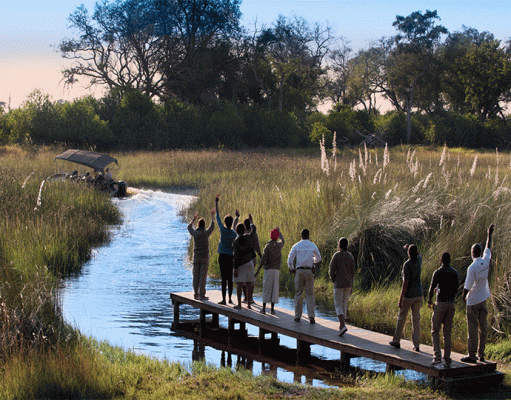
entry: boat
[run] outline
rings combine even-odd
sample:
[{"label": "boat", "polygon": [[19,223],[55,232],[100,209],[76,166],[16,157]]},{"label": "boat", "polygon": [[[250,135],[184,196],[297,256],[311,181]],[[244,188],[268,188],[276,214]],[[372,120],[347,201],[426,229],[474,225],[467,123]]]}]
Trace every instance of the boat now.
[{"label": "boat", "polygon": [[48,180],[57,179],[68,179],[79,182],[83,182],[109,194],[114,197],[127,197],[127,184],[123,181],[117,181],[112,179],[108,166],[112,163],[118,164],[117,159],[108,155],[90,151],[71,149],[56,156],[54,160],[63,160],[86,166],[92,169],[92,174],[88,171],[84,174],[79,174],[77,169],[70,172],[60,172],[55,174],[48,178]]}]

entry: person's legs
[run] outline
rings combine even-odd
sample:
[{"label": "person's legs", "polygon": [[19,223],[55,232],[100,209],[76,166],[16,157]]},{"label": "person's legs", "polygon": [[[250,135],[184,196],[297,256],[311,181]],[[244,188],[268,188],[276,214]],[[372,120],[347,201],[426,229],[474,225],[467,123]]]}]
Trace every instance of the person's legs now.
[{"label": "person's legs", "polygon": [[468,338],[467,346],[468,348],[468,357],[472,359],[476,359],[476,356],[478,344],[478,318],[477,311],[475,306],[468,306],[467,304],[466,311]]},{"label": "person's legs", "polygon": [[477,305],[478,311],[479,336],[479,341],[478,354],[480,359],[484,361],[485,353],[485,348],[487,333],[487,316],[488,312],[487,310],[486,301],[485,301]]},{"label": "person's legs", "polygon": [[423,302],[423,297],[414,298],[411,306],[412,318],[412,339],[415,351],[419,349],[420,341],[420,310],[422,306]]},{"label": "person's legs", "polygon": [[305,287],[304,287],[306,299],[307,307],[307,311],[309,319],[312,323],[315,319],[315,307],[314,284],[314,275],[311,270],[305,270]]},{"label": "person's legs", "polygon": [[403,298],[402,306],[399,310],[398,318],[395,332],[391,343],[399,344],[401,339],[403,330],[405,325],[408,312],[412,304],[411,299]]},{"label": "person's legs", "polygon": [[192,283],[194,293],[194,297],[195,299],[199,299],[199,291],[200,271],[200,265],[198,262],[194,262],[193,265],[192,274],[193,278]]},{"label": "person's legs", "polygon": [[246,282],[247,292],[247,306],[250,310],[251,309],[252,299],[253,299],[254,283],[252,282]]},{"label": "person's legs", "polygon": [[303,311],[303,294],[305,286],[305,281],[303,273],[303,270],[297,270],[295,274],[295,319],[300,319],[302,315]]},{"label": "person's legs", "polygon": [[222,299],[221,304],[226,304],[227,281],[227,273],[225,259],[226,254],[219,254],[218,261],[220,269],[221,275],[221,283]]},{"label": "person's legs", "polygon": [[234,307],[241,310],[242,296],[242,295],[245,284],[241,282],[238,282],[237,285],[237,300],[238,304]]},{"label": "person's legs", "polygon": [[444,359],[447,363],[451,361],[452,336],[452,330],[453,320],[455,312],[455,307],[454,303],[445,303],[447,305],[444,317],[443,337],[444,339]]},{"label": "person's legs", "polygon": [[[441,327],[444,320],[445,310],[444,305],[447,303],[435,303],[433,314],[431,320],[431,332],[433,345],[434,355],[434,362],[441,362],[440,332]],[[445,333],[445,327],[444,329],[444,335]]]},{"label": "person's legs", "polygon": [[201,264],[200,270],[199,293],[200,298],[206,298],[206,289],[207,277],[209,266],[209,262],[206,261]]}]

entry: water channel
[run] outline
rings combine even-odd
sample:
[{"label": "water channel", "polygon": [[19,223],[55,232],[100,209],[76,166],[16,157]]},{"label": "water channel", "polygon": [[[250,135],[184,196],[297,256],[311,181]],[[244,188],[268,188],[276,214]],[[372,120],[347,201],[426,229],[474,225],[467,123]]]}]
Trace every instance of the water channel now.
[{"label": "water channel", "polygon": [[[182,336],[172,331],[173,310],[169,296],[170,292],[192,291],[192,276],[187,251],[190,239],[181,211],[194,201],[194,196],[142,190],[128,199],[113,200],[123,214],[123,225],[112,227],[111,242],[93,251],[93,256],[78,276],[66,278],[61,289],[62,307],[65,319],[84,334],[120,347],[157,358],[189,364],[197,355],[197,342]],[[329,386],[333,383],[317,379],[310,379],[290,368],[280,367],[272,370],[272,374],[281,381],[309,383],[315,386]],[[226,353],[209,346],[200,346],[201,357],[208,363],[219,366],[225,364]],[[353,359],[352,365],[379,372],[385,372],[384,364],[365,359]],[[339,359],[339,353],[323,347],[311,346],[312,355],[322,359]],[[317,317],[336,319],[333,304],[317,304]],[[190,307],[181,306],[181,320],[199,318],[199,311]],[[294,299],[281,293],[279,307],[294,309]],[[263,362],[251,361],[250,368],[255,375],[265,372],[267,367]],[[282,336],[279,343],[290,348],[296,348],[296,340]],[[220,289],[218,281],[209,279],[207,290]],[[422,375],[407,370],[407,378],[423,380]],[[258,335],[257,328],[248,326],[249,335]],[[228,354],[233,366],[237,364],[236,355]],[[260,302],[260,286],[254,295],[256,302]]]}]

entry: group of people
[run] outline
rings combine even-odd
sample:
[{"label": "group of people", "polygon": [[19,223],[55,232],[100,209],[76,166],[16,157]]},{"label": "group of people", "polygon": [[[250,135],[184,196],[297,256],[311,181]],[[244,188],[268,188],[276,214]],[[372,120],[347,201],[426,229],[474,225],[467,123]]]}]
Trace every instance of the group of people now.
[{"label": "group of people", "polygon": [[[490,296],[488,279],[491,257],[491,248],[494,225],[488,227],[486,246],[483,253],[482,246],[477,243],[472,246],[471,253],[473,260],[467,271],[462,297],[466,305],[466,313],[468,333],[468,355],[460,361],[471,363],[484,362],[487,331],[487,308],[486,301]],[[459,279],[457,271],[451,267],[451,254],[445,251],[441,258],[441,267],[434,271],[428,293],[428,306],[434,310],[431,321],[431,330],[434,353],[432,365],[440,364],[442,361],[440,343],[440,331],[443,325],[444,352],[444,367],[450,367],[452,363],[451,354],[451,334],[455,309],[455,300],[459,285]],[[421,283],[421,272],[422,260],[416,245],[407,246],[409,259],[403,264],[402,275],[403,282],[398,305],[399,311],[396,329],[392,340],[389,344],[399,350],[400,341],[409,309],[412,315],[412,339],[414,351],[420,351],[420,311],[423,301],[423,295]],[[432,301],[436,292],[436,302]]]},{"label": "group of people", "polygon": [[[204,218],[198,220],[197,228],[192,227],[198,218],[197,212],[187,227],[194,240],[193,275],[194,299],[206,300],[206,282],[209,263],[209,237],[214,229],[214,214],[220,230],[220,238],[218,246],[218,261],[221,273],[222,305],[233,304],[233,281],[237,283],[237,302],[233,308],[241,310],[243,294],[249,310],[253,301],[254,281],[260,270],[264,269],[261,313],[266,314],[266,305],[270,303],[270,313],[275,314],[274,306],[279,301],[279,275],[282,259],[282,249],[285,243],[283,235],[278,226],[271,230],[269,239],[261,253],[256,225],[255,227],[251,213],[243,223],[239,223],[240,213],[236,209],[235,218],[227,214],[222,222],[219,211],[219,194],[215,199],[215,209],[211,210],[211,223],[207,229]],[[490,295],[488,280],[492,238],[494,226],[490,224],[484,253],[480,244],[473,244],[471,251],[473,261],[467,271],[463,294],[463,298],[466,303],[468,334],[468,355],[461,360],[473,364],[484,360],[487,325],[487,313],[486,300]],[[455,299],[459,286],[458,272],[450,266],[451,256],[446,251],[441,258],[441,267],[434,272],[428,294],[428,305],[433,311],[431,331],[434,351],[433,365],[441,363],[440,332],[443,325],[444,351],[444,363],[447,368],[451,366],[451,333],[455,308]],[[322,259],[318,248],[310,239],[309,229],[302,229],[301,240],[292,246],[287,259],[288,268],[294,276],[295,290],[295,322],[300,322],[303,312],[303,303],[305,297],[309,322],[315,324],[314,275]],[[408,259],[404,264],[402,270],[403,283],[398,304],[399,310],[397,325],[390,345],[398,349],[409,310],[412,314],[412,339],[414,351],[420,351],[420,312],[423,302],[421,279],[422,260],[416,245],[407,245]],[[348,301],[353,287],[355,272],[355,259],[348,249],[348,239],[343,237],[338,240],[338,247],[329,264],[329,276],[334,286],[334,304],[339,323],[339,336],[343,336],[348,330],[346,323]],[[256,265],[258,255],[260,260],[257,270]],[[433,303],[435,292],[437,300]]]}]

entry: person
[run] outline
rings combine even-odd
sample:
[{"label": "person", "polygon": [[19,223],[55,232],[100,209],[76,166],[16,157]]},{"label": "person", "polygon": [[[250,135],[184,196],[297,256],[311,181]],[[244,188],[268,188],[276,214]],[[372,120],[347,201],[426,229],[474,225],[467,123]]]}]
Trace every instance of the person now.
[{"label": "person", "polygon": [[404,263],[402,271],[402,277],[403,281],[402,288],[398,305],[399,311],[397,326],[392,340],[389,344],[394,347],[399,349],[401,338],[408,312],[411,308],[412,316],[412,338],[414,351],[420,352],[420,310],[423,303],[423,295],[421,281],[421,271],[422,259],[416,245],[404,246],[408,251],[409,259]]},{"label": "person", "polygon": [[220,196],[218,193],[215,198],[216,218],[220,233],[220,238],[218,246],[218,259],[221,275],[221,280],[222,300],[218,303],[225,306],[226,302],[227,289],[228,291],[229,304],[233,304],[232,300],[233,284],[233,241],[237,235],[232,227],[237,225],[239,216],[238,210],[235,211],[236,218],[235,219],[230,215],[226,215],[224,218],[224,225],[221,221],[219,211],[219,200]]},{"label": "person", "polygon": [[305,292],[308,316],[311,324],[315,324],[315,310],[314,287],[314,276],[316,265],[320,263],[321,259],[320,253],[317,247],[313,242],[309,240],[310,234],[308,229],[301,230],[301,240],[293,245],[288,256],[287,263],[291,273],[295,274],[295,322],[300,322],[303,311],[303,296]]},{"label": "person", "polygon": [[278,227],[276,227],[270,231],[270,241],[265,245],[258,269],[255,273],[256,276],[262,267],[264,269],[264,273],[262,289],[262,308],[260,312],[264,315],[266,312],[266,303],[271,303],[271,314],[275,313],[274,309],[275,303],[278,303],[279,297],[279,272],[281,265],[281,252],[285,242],[282,233]]},{"label": "person", "polygon": [[468,356],[461,358],[461,361],[471,363],[477,363],[476,352],[479,356],[479,360],[484,363],[487,328],[487,310],[486,301],[490,296],[488,277],[491,258],[491,252],[492,236],[494,229],[494,225],[492,224],[488,227],[486,247],[483,254],[481,245],[477,243],[472,246],[471,251],[473,261],[467,270],[467,274],[464,286],[463,298],[466,303],[466,310],[468,333]]},{"label": "person", "polygon": [[112,174],[109,169],[108,166],[105,171],[105,180],[107,184],[111,181],[113,180]]},{"label": "person", "polygon": [[[253,262],[254,268],[256,264],[257,266],[257,260],[256,255],[258,255],[260,260],[262,256],[261,251],[259,240],[257,233],[253,236],[253,241],[254,257]],[[245,233],[250,234],[251,228],[251,223],[249,219],[245,219],[244,221],[245,229]],[[248,295],[246,291],[247,289],[248,291],[248,286],[246,286],[245,289],[244,293],[245,299],[244,297],[243,303],[247,303],[247,299]],[[251,296],[252,300],[252,304],[256,302],[253,300],[253,296]],[[252,285],[252,289],[254,288]]]},{"label": "person", "polygon": [[347,309],[348,301],[353,285],[355,269],[355,263],[353,255],[347,250],[348,246],[348,242],[347,238],[343,237],[339,239],[338,246],[338,250],[332,257],[329,267],[329,275],[334,285],[334,302],[336,313],[340,322],[339,331],[339,336],[343,335],[347,332],[347,328],[345,324],[345,320],[347,315]]},{"label": "person", "polygon": [[197,220],[199,215],[197,211],[192,220],[188,225],[187,229],[194,240],[193,263],[193,281],[194,299],[205,300],[209,300],[206,296],[206,283],[209,264],[209,237],[212,233],[214,229],[214,224],[213,217],[215,213],[214,208],[211,212],[211,222],[208,228],[205,227],[205,220],[202,218],[198,220],[197,230],[193,228],[193,224]]},{"label": "person", "polygon": [[236,309],[241,309],[242,292],[246,286],[247,300],[247,307],[251,309],[254,278],[254,267],[253,260],[255,257],[255,252],[253,248],[253,239],[256,233],[256,227],[253,223],[252,216],[253,215],[249,214],[249,219],[251,223],[251,229],[250,233],[245,233],[245,225],[241,223],[236,226],[236,231],[238,235],[233,242],[233,257],[234,279],[237,284],[237,305],[233,307]]},{"label": "person", "polygon": [[[443,323],[444,355],[444,364],[447,369],[452,365],[451,352],[451,334],[455,309],[455,298],[459,285],[459,280],[457,271],[450,266],[451,258],[450,253],[444,252],[441,258],[441,267],[434,271],[429,290],[428,303],[428,307],[434,309],[431,321],[432,327],[431,331],[434,351],[434,357],[431,363],[433,365],[441,363],[440,336],[440,329]],[[436,290],[436,301],[433,306],[432,298]]]}]

